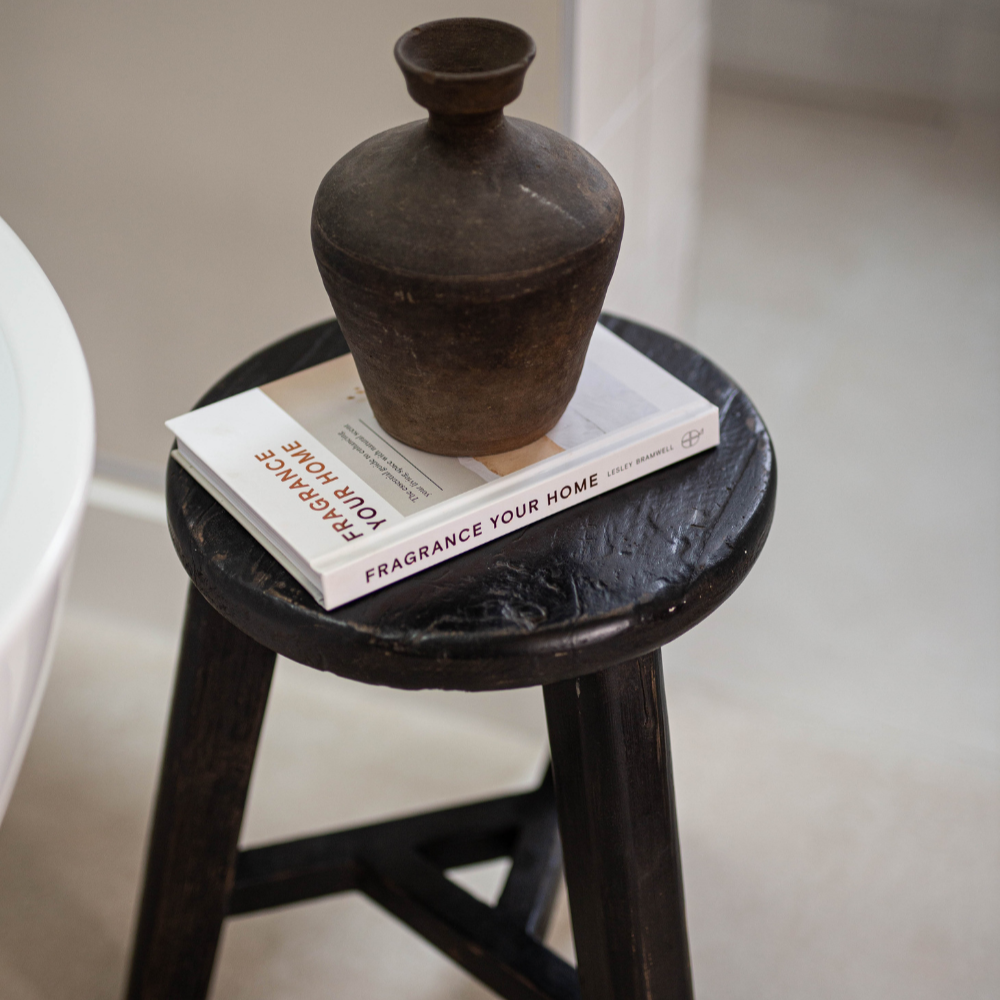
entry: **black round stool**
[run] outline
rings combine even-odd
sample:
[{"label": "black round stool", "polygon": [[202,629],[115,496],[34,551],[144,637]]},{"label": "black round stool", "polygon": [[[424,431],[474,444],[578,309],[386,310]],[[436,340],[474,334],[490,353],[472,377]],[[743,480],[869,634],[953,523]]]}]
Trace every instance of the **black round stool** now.
[{"label": "black round stool", "polygon": [[[175,462],[167,468],[167,500],[172,540],[192,581],[151,836],[128,990],[128,1000],[201,1000],[207,993],[224,918],[351,889],[365,893],[508,1000],[664,1000],[692,995],[660,647],[710,614],[742,582],[765,543],[775,504],[776,466],[769,434],[750,400],[724,373],[690,347],[646,327],[605,315],[603,321],[618,335],[720,407],[720,447],[614,490],[331,612],[326,611]],[[473,691],[543,685],[552,760],[550,772],[535,791],[279,844],[238,850],[242,815],[276,654],[359,681],[408,689],[439,688]],[[334,320],[290,336],[249,359],[220,381],[198,404],[209,403],[343,354],[348,348]],[[506,856],[513,860],[505,888],[493,908],[466,893],[445,876],[446,869]],[[542,940],[564,864],[579,969],[547,950]]]}]

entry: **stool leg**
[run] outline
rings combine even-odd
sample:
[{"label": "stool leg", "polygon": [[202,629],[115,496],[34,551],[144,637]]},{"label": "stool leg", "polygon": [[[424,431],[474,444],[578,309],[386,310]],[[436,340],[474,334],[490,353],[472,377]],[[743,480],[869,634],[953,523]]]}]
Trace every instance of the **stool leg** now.
[{"label": "stool leg", "polygon": [[151,835],[127,993],[127,1000],[202,1000],[206,996],[232,881],[243,810],[276,655],[253,641],[219,615],[192,585],[190,591]]},{"label": "stool leg", "polygon": [[565,868],[583,1000],[693,1000],[661,659],[658,652],[582,677],[545,686],[544,692]]}]

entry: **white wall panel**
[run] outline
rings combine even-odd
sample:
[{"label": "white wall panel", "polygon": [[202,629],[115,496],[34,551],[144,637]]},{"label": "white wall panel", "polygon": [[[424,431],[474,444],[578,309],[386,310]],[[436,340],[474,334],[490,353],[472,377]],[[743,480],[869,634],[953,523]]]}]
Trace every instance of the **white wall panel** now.
[{"label": "white wall panel", "polygon": [[625,234],[618,266],[607,300],[607,308],[683,336],[690,292],[692,251],[695,238],[705,96],[708,33],[706,4],[700,0],[577,0],[572,135],[605,164],[620,186],[625,205]]}]

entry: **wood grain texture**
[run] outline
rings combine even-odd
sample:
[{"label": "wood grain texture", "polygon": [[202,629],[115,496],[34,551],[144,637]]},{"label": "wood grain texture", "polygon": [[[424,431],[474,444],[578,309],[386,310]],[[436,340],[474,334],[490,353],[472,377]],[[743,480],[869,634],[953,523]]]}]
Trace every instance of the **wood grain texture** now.
[{"label": "wood grain texture", "polygon": [[583,1000],[693,1000],[666,709],[660,651],[575,680],[560,681],[544,690],[566,876],[578,963],[579,987]]},{"label": "wood grain texture", "polygon": [[[750,400],[729,377],[695,350],[666,335],[610,316],[603,319],[614,332],[720,407],[721,446],[586,502],[336,610],[327,612],[176,463],[169,463],[167,485],[169,524],[175,547],[194,584],[223,616],[263,645],[302,663],[358,680],[404,688],[498,689],[543,684],[582,675],[653,651],[706,617],[742,582],[762,548],[773,517],[777,471],[769,434]],[[335,320],[288,337],[244,362],[212,388],[200,406],[343,354],[348,349]]]},{"label": "wood grain texture", "polygon": [[233,883],[238,839],[249,782],[276,656],[228,623],[191,587],[153,823],[126,1000],[176,1000],[205,997],[210,981],[218,940]]}]

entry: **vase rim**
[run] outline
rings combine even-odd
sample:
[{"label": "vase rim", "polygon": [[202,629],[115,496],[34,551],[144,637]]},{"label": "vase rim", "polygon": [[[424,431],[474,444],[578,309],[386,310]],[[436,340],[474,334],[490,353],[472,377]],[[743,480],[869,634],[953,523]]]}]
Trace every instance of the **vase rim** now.
[{"label": "vase rim", "polygon": [[499,20],[467,17],[437,20],[418,25],[398,38],[394,50],[395,59],[403,72],[411,98],[434,113],[454,114],[498,110],[515,99],[520,93],[524,76],[536,53],[535,42],[522,28]]}]

